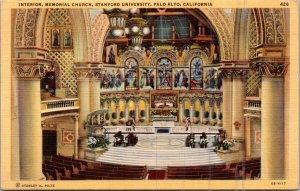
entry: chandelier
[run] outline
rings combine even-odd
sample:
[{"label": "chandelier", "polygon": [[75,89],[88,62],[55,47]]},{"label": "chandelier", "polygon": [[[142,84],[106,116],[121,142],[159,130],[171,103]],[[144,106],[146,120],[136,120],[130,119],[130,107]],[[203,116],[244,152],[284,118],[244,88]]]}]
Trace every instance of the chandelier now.
[{"label": "chandelier", "polygon": [[126,25],[125,32],[128,36],[129,34],[132,44],[132,46],[136,49],[140,49],[142,43],[143,37],[144,36],[148,35],[150,32],[150,31],[147,20],[144,19],[140,17],[134,17],[130,19],[129,19]]},{"label": "chandelier", "polygon": [[124,8],[120,9],[104,9],[104,12],[108,15],[110,24],[110,28],[113,36],[119,37],[124,35],[124,30],[126,25],[126,21],[128,18],[129,13],[133,14],[137,13],[138,9],[129,9]]},{"label": "chandelier", "polygon": [[[110,29],[113,36],[118,37],[124,36],[124,33],[130,37],[132,44],[132,46],[136,49],[140,48],[142,43],[143,37],[144,36],[149,34],[150,33],[150,29],[147,24],[148,24],[147,20],[144,19],[138,16],[139,12],[139,9],[104,9],[104,12],[108,15],[110,24]],[[129,19],[128,20],[129,14],[133,15],[133,17]]]}]

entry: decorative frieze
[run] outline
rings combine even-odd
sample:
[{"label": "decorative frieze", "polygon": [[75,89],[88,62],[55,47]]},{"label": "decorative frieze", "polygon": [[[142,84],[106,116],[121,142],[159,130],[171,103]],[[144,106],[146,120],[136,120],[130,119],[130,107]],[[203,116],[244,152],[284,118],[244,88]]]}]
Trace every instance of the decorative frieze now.
[{"label": "decorative frieze", "polygon": [[101,79],[102,75],[101,70],[101,65],[97,62],[76,62],[74,68],[74,74],[77,80],[84,80],[91,79],[96,80]]},{"label": "decorative frieze", "polygon": [[47,63],[39,63],[38,61],[34,62],[30,61],[32,62],[16,63],[13,66],[13,67],[16,77],[20,79],[28,79],[43,78],[47,72],[47,67],[48,69]]},{"label": "decorative frieze", "polygon": [[244,77],[250,69],[248,61],[236,61],[232,62],[225,62],[221,63],[221,65],[219,69],[223,78],[233,78]]},{"label": "decorative frieze", "polygon": [[19,47],[21,48],[16,48],[14,52],[14,57],[13,61],[12,68],[16,77],[20,79],[39,79],[44,77],[49,69],[50,69],[50,65],[53,65],[52,61],[48,59],[45,58],[45,54],[49,50],[40,48],[32,47],[27,48],[25,47]]},{"label": "decorative frieze", "polygon": [[251,65],[250,65],[253,70],[257,71],[260,75],[268,77],[283,77],[285,72],[288,65],[286,59],[284,58],[272,58],[260,57],[258,58],[254,58],[252,61]]}]

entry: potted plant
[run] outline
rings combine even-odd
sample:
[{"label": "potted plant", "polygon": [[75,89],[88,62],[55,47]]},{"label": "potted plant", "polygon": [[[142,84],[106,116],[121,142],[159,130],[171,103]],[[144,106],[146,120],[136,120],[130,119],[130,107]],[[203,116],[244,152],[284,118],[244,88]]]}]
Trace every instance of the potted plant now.
[{"label": "potted plant", "polygon": [[117,113],[115,112],[113,112],[112,115],[112,123],[113,125],[117,125],[117,119],[116,121],[117,117]]},{"label": "potted plant", "polygon": [[141,110],[140,113],[141,118],[140,121],[143,122],[145,121],[145,110]]},{"label": "potted plant", "polygon": [[190,116],[190,112],[189,109],[185,109],[184,111],[184,115],[186,118]]},{"label": "potted plant", "polygon": [[210,123],[212,125],[216,125],[217,121],[216,116],[217,118],[216,112],[213,112],[212,115],[212,119]]},{"label": "potted plant", "polygon": [[206,124],[204,125],[208,124],[209,120],[209,112],[206,111],[204,114],[203,124]]},{"label": "potted plant", "polygon": [[223,151],[224,150],[228,150],[232,147],[234,146],[234,142],[236,141],[232,140],[224,140],[222,144]]},{"label": "potted plant", "polygon": [[125,112],[123,111],[120,112],[120,117],[119,121],[121,124],[125,124]]},{"label": "potted plant", "polygon": [[194,116],[194,123],[197,123],[195,124],[199,123],[200,119],[199,120],[200,112],[199,111],[195,111]]},{"label": "potted plant", "polygon": [[129,116],[133,118],[135,118],[135,110],[131,110],[129,113]]},{"label": "potted plant", "polygon": [[105,116],[105,120],[106,120],[105,124],[108,125],[109,125],[110,114],[108,113],[106,113]]},{"label": "potted plant", "polygon": [[216,151],[217,150],[221,148],[221,143],[217,140],[216,140],[212,142],[213,148],[214,146]]},{"label": "potted plant", "polygon": [[102,136],[88,136],[88,147],[92,149],[99,148],[106,149],[107,147],[110,143],[108,139]]},{"label": "potted plant", "polygon": [[208,143],[208,139],[200,139],[200,148],[207,148]]},{"label": "potted plant", "polygon": [[221,126],[222,126],[222,113],[220,113],[218,117],[218,125]]},{"label": "potted plant", "polygon": [[107,148],[110,143],[108,139],[103,136],[90,136],[92,135],[88,136],[87,142],[88,148],[85,149],[85,158],[89,160],[95,160],[101,156],[107,149]]}]

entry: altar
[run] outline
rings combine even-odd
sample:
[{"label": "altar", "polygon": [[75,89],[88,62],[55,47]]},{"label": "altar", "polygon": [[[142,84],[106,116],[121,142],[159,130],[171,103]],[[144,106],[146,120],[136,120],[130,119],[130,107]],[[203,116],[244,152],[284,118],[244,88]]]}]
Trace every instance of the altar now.
[{"label": "altar", "polygon": [[162,133],[166,134],[170,134],[171,130],[170,132],[170,128],[174,128],[175,126],[174,121],[153,121],[153,126],[155,129],[155,133],[158,134]]}]

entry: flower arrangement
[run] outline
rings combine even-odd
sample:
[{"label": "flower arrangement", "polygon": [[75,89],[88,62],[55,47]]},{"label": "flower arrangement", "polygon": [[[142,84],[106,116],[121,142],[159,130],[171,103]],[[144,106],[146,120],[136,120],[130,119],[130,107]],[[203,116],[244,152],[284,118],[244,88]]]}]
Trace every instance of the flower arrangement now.
[{"label": "flower arrangement", "polygon": [[198,118],[200,114],[200,112],[199,111],[195,111],[195,117]]},{"label": "flower arrangement", "polygon": [[145,117],[145,110],[141,110],[140,113],[141,117]]},{"label": "flower arrangement", "polygon": [[229,148],[234,146],[235,140],[231,139],[233,140],[224,140],[221,146],[223,147],[223,150],[229,150]]},{"label": "flower arrangement", "polygon": [[190,110],[189,109],[185,109],[184,111],[184,115],[185,117],[189,117],[190,115]]},{"label": "flower arrangement", "polygon": [[200,139],[200,148],[207,148],[208,143],[208,139]]},{"label": "flower arrangement", "polygon": [[117,118],[117,114],[118,113],[114,112],[112,114],[112,119],[116,119]]},{"label": "flower arrangement", "polygon": [[135,110],[131,110],[129,113],[129,116],[133,118],[135,117]]},{"label": "flower arrangement", "polygon": [[108,139],[102,136],[89,136],[87,142],[88,140],[88,147],[91,147],[89,148],[94,149],[98,147],[101,148],[107,148],[107,147],[110,143]]},{"label": "flower arrangement", "polygon": [[125,117],[125,113],[126,112],[122,111],[120,113],[120,118],[124,118]]}]

